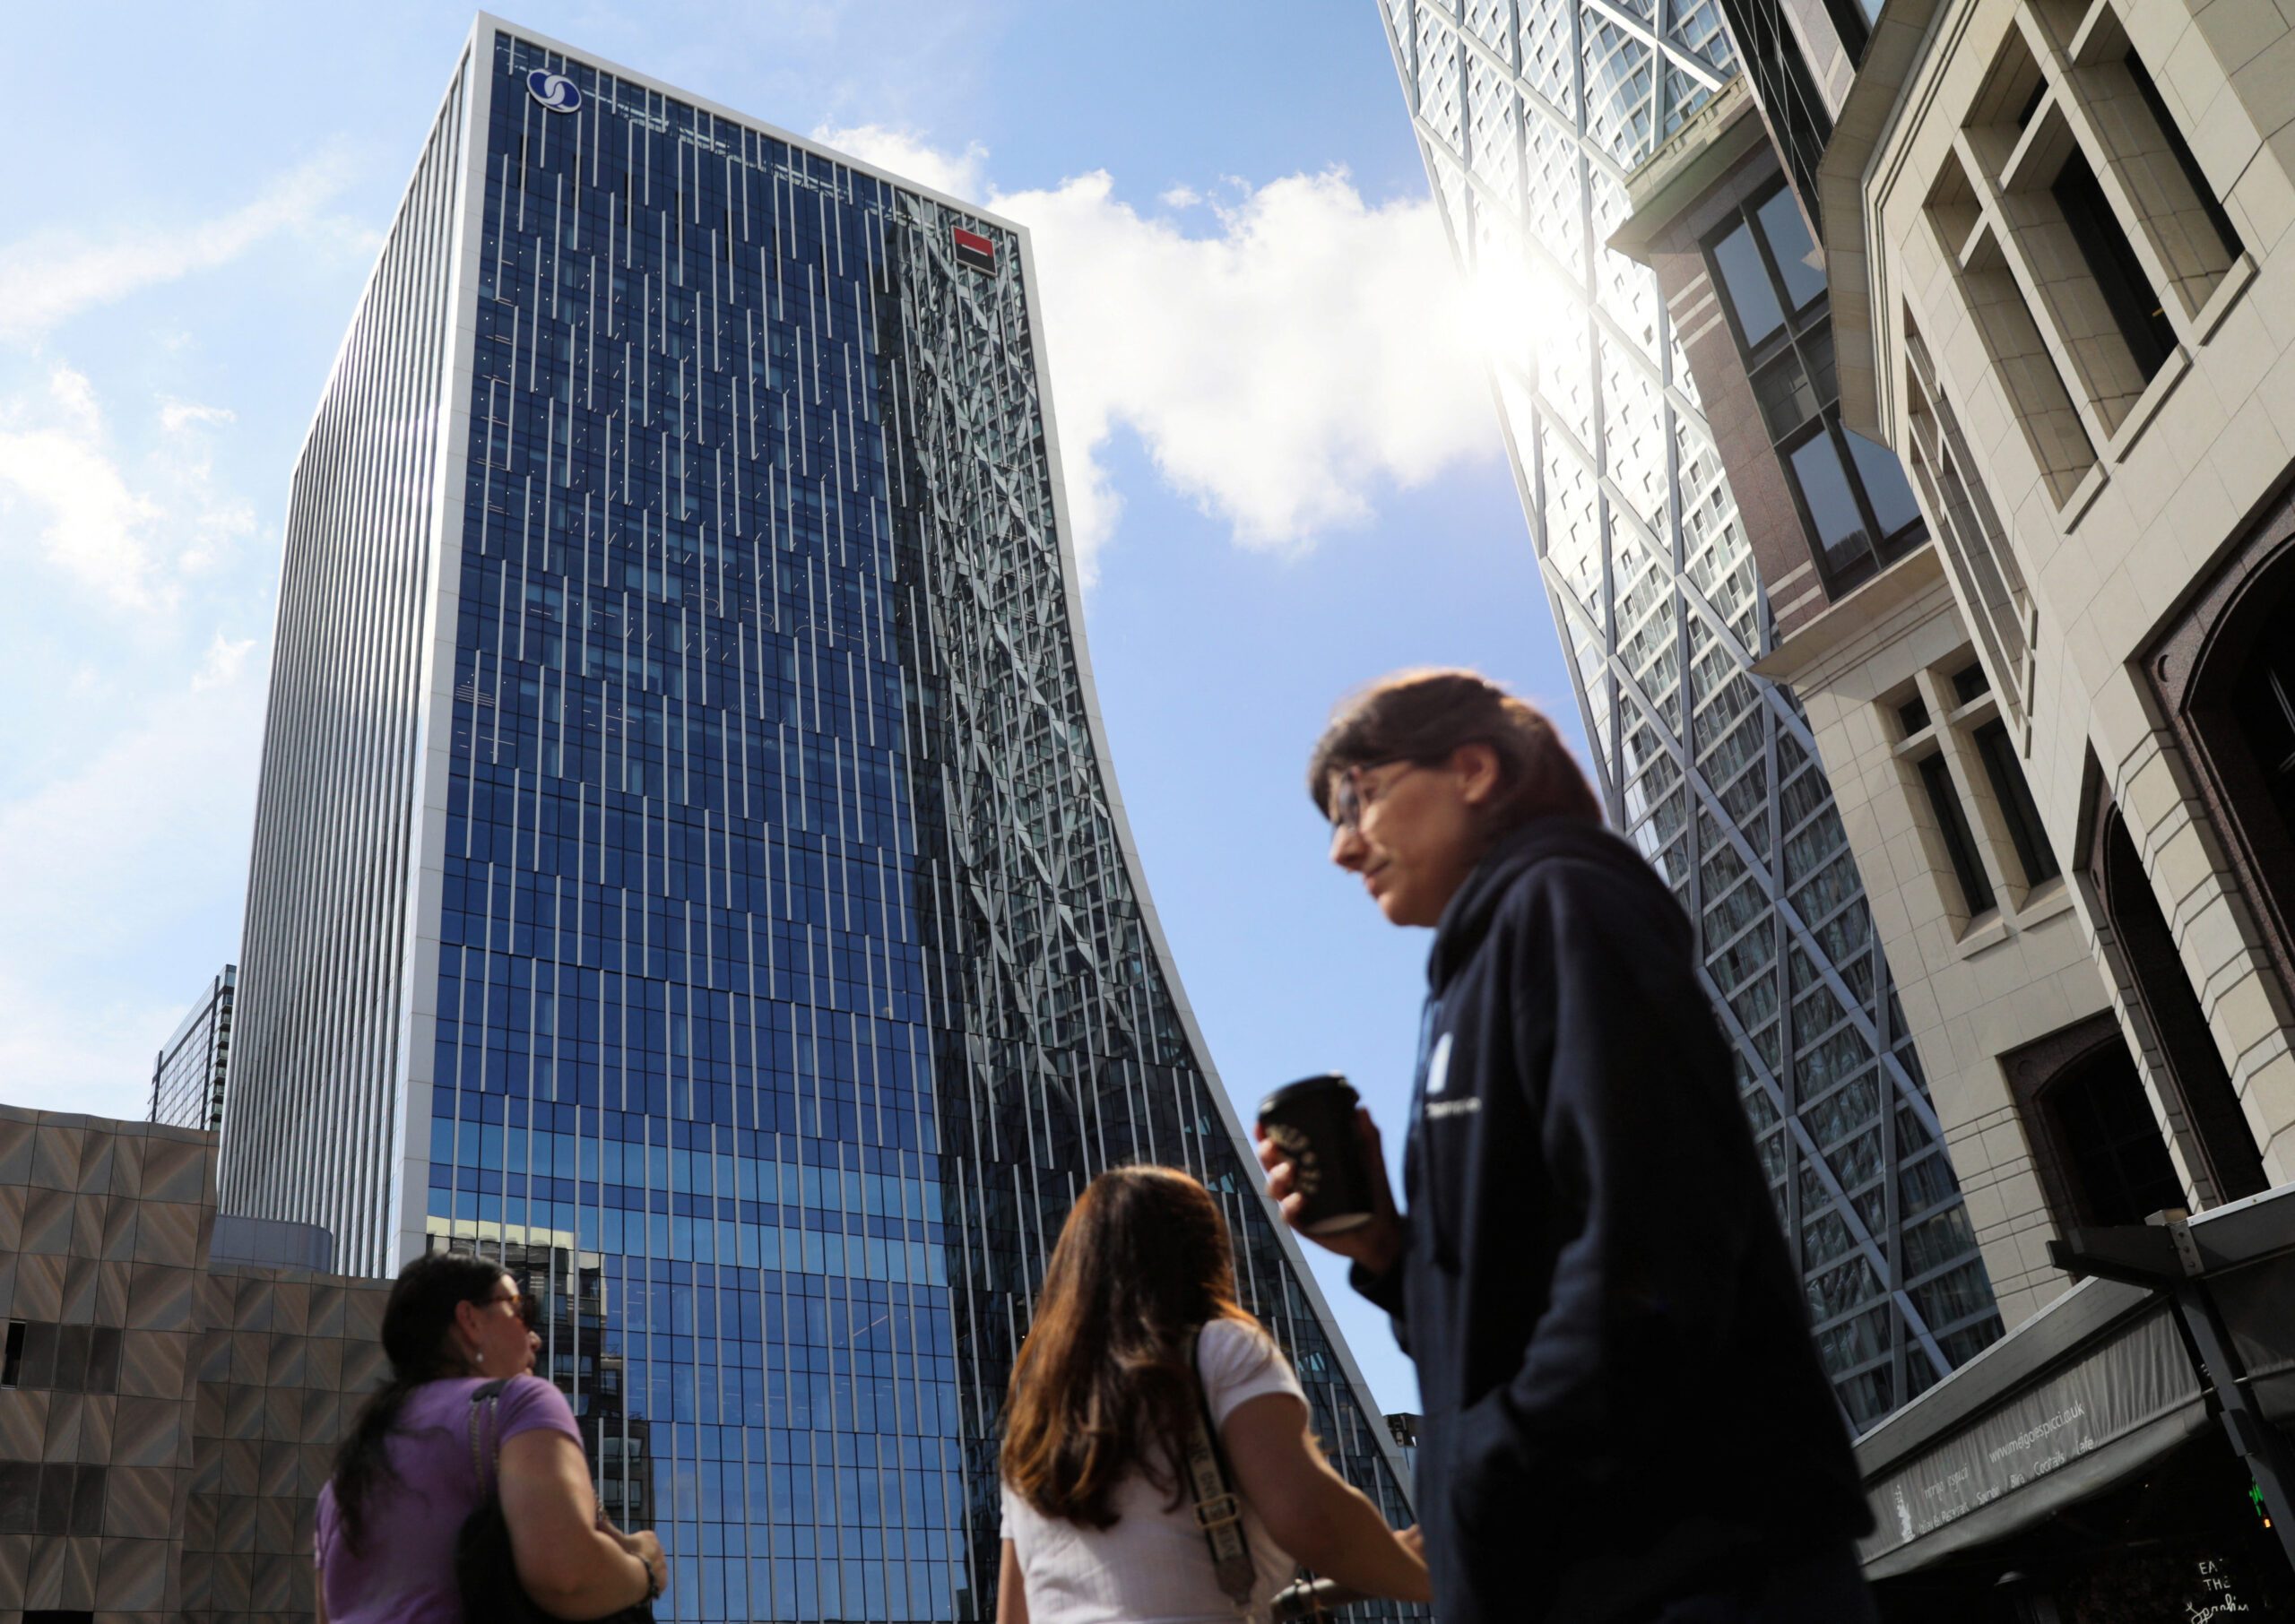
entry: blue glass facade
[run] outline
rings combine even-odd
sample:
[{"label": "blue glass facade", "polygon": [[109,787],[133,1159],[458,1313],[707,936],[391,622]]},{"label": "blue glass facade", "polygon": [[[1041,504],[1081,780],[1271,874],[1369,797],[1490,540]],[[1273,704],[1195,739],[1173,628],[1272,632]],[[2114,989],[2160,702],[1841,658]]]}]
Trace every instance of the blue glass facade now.
[{"label": "blue glass facade", "polygon": [[[1114,795],[1090,687],[1021,238],[1014,228],[481,21],[437,136],[465,154],[433,271],[453,279],[435,326],[418,319],[405,342],[444,357],[437,415],[348,414],[349,452],[298,470],[314,515],[354,507],[394,445],[436,434],[435,534],[403,684],[415,703],[339,719],[340,747],[292,730],[303,619],[342,615],[341,595],[298,586],[342,563],[321,519],[291,530],[250,905],[247,1118],[226,1152],[226,1206],[330,1223],[344,1253],[380,1270],[422,1245],[498,1248],[548,1300],[546,1361],[580,1413],[608,1511],[664,1538],[677,1619],[954,1619],[992,1615],[996,1554],[995,1433],[1004,1380],[1055,1231],[1083,1181],[1112,1162],[1145,1158],[1191,1167],[1226,1205],[1247,1301],[1293,1352],[1334,1460],[1404,1523],[1392,1447],[1290,1242],[1274,1228],[1165,954]],[[387,817],[351,822],[315,869],[289,860],[317,782],[403,758],[414,764]],[[299,1066],[353,1012],[359,976],[388,992],[382,1047]],[[371,904],[347,876],[396,862],[409,879]],[[336,887],[333,937],[288,894]],[[359,385],[339,363],[330,403]]]}]

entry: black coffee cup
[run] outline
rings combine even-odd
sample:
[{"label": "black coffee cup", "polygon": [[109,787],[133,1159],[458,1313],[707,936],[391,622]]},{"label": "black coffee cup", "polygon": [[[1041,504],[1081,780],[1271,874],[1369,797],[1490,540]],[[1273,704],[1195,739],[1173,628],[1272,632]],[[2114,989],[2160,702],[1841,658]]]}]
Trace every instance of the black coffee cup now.
[{"label": "black coffee cup", "polygon": [[1293,1164],[1295,1192],[1304,1198],[1297,1226],[1313,1236],[1338,1233],[1367,1223],[1375,1214],[1374,1187],[1365,1165],[1354,1122],[1359,1095],[1342,1074],[1327,1074],[1295,1081],[1273,1092],[1260,1103],[1258,1116],[1263,1136],[1282,1149]]}]

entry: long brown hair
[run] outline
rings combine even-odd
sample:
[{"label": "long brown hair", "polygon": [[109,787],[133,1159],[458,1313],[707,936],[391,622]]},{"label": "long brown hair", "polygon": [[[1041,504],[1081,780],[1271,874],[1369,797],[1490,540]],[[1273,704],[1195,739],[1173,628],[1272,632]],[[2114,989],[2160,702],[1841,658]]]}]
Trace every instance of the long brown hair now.
[{"label": "long brown hair", "polygon": [[1176,1502],[1179,1481],[1174,1464],[1197,1404],[1195,1380],[1182,1350],[1188,1330],[1221,1317],[1257,1324],[1235,1301],[1229,1235],[1216,1203],[1199,1181],[1176,1169],[1142,1164],[1112,1170],[1096,1177],[1072,1208],[1052,1256],[1033,1324],[1016,1359],[1009,1387],[1000,1468],[1003,1481],[1039,1513],[1103,1530],[1114,1525],[1113,1491],[1134,1467]]}]

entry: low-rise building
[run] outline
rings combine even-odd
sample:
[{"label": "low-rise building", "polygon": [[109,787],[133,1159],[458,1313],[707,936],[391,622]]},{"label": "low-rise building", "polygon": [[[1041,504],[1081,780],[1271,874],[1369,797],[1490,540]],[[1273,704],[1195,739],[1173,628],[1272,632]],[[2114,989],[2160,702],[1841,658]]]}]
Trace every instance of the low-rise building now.
[{"label": "low-rise building", "polygon": [[333,1275],[324,1230],[216,1215],[216,1136],[201,1130],[0,1107],[0,1315],[4,1315],[4,1360],[0,1360],[0,1618],[283,1621],[313,1618],[312,1514],[341,1436],[386,1369],[378,1335],[389,1282]]}]

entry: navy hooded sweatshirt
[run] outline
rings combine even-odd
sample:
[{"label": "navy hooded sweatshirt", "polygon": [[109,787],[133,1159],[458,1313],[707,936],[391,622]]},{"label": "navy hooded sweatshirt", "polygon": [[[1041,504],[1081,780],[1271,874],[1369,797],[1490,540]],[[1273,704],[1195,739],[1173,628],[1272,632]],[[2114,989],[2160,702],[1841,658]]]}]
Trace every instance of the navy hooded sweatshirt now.
[{"label": "navy hooded sweatshirt", "polygon": [[1661,879],[1627,842],[1587,821],[1547,816],[1512,833],[1485,858],[1444,911],[1432,949],[1419,1074],[1405,1157],[1406,1234],[1401,1259],[1382,1276],[1355,1267],[1355,1288],[1387,1309],[1417,1369],[1423,1402],[1415,1496],[1435,1580],[1435,1616],[1444,1624],[1631,1620],[1661,1599],[1720,1587],[1766,1561],[1844,1547],[1871,1525],[1843,1421],[1810,1340],[1805,1306],[1734,1082],[1732,1061],[1693,968],[1691,926]]}]

